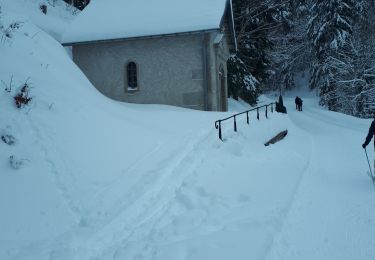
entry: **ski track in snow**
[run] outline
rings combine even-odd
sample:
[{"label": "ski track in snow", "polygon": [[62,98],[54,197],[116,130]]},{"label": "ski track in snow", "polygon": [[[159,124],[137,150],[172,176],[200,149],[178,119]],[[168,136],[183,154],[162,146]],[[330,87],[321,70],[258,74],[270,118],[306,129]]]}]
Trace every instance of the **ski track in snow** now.
[{"label": "ski track in snow", "polygon": [[[292,210],[298,199],[298,197],[301,192],[301,184],[304,180],[305,176],[311,172],[312,164],[311,158],[307,163],[305,167],[303,168],[296,186],[292,193],[291,199],[288,202],[286,208],[282,211],[285,213],[281,214],[282,219],[279,226],[276,234],[271,243],[267,246],[265,257],[266,260],[269,252],[272,248],[278,235],[283,229],[285,225],[286,220],[288,216]],[[310,140],[309,141],[311,148],[310,156],[313,154],[315,149],[314,146],[313,138],[309,135],[307,135]]]},{"label": "ski track in snow", "polygon": [[[209,136],[213,135],[213,129],[202,133],[199,138],[187,135],[184,142],[180,142],[178,146],[168,159],[171,163],[164,162],[159,165],[160,169],[164,171],[158,180],[142,195],[130,204],[119,208],[113,216],[115,217],[108,222],[107,218],[106,223],[100,230],[89,236],[87,240],[83,242],[82,248],[76,250],[75,252],[78,256],[73,259],[81,259],[82,256],[78,253],[81,249],[86,258],[87,252],[90,252],[87,259],[116,259],[116,254],[118,247],[125,248],[132,238],[139,236],[145,238],[152,236],[156,224],[163,219],[165,212],[169,210],[169,206],[174,200],[183,182],[190,174],[194,174],[194,170],[202,161],[202,155],[196,155],[198,148]],[[141,254],[153,255],[153,249],[149,248]],[[136,168],[139,164],[135,163],[132,167],[132,169]],[[134,189],[139,192],[139,186]],[[149,228],[150,222],[153,227]],[[156,172],[161,170],[154,169]]]},{"label": "ski track in snow", "polygon": [[[46,162],[50,167],[51,172],[55,181],[56,186],[65,202],[65,203],[71,211],[76,220],[77,224],[79,222],[81,214],[80,206],[76,204],[76,203],[70,195],[68,189],[63,183],[60,178],[61,174],[58,169],[58,168],[53,160],[49,158],[49,154],[54,150],[52,147],[48,147],[48,148],[44,146],[42,140],[45,140],[44,136],[48,135],[43,135],[35,124],[33,119],[31,115],[26,117],[29,123],[34,134],[37,138],[36,139],[42,152],[43,152],[44,158]],[[69,173],[66,170],[65,173]],[[48,143],[53,143],[51,142],[45,142]]]},{"label": "ski track in snow", "polygon": [[[210,194],[204,188],[200,189],[184,185],[186,179],[197,174],[196,169],[204,160],[204,146],[215,146],[209,137],[217,135],[215,129],[201,133],[198,139],[194,133],[187,134],[183,141],[177,142],[177,146],[172,151],[171,156],[158,163],[157,167],[149,170],[156,177],[149,183],[137,183],[132,189],[135,194],[131,198],[121,197],[115,207],[107,210],[106,217],[99,219],[93,210],[88,216],[88,227],[83,226],[72,234],[75,239],[75,246],[71,247],[65,243],[59,246],[46,246],[54,249],[49,254],[51,259],[160,259],[158,248],[162,243],[171,244],[193,238],[194,234],[200,237],[211,234],[228,226],[238,225],[242,222],[253,221],[257,223],[259,219],[250,220],[248,216],[231,217],[227,220],[221,219],[233,209],[233,202],[228,202],[217,194]],[[301,174],[293,186],[290,198],[282,210],[271,209],[271,215],[262,221],[264,225],[270,224],[279,230],[283,223],[279,219],[286,215],[294,201],[297,189],[302,178]],[[194,233],[184,232],[171,236],[162,229],[166,225],[177,223],[181,220],[180,212],[182,215],[182,221],[189,221],[184,225]],[[158,152],[162,148],[158,146],[130,166],[125,172],[136,171],[143,165],[138,162]],[[105,194],[113,189],[117,190],[116,186],[121,185],[121,181],[109,184],[99,194]],[[208,203],[209,207],[194,209],[195,198],[201,203]],[[223,212],[217,219],[208,211],[218,209]],[[188,249],[179,259],[188,259],[190,254]],[[303,168],[302,174],[309,166],[308,162]],[[169,150],[171,144],[164,144]],[[176,230],[182,228],[177,225]],[[90,229],[93,225],[96,229]],[[265,251],[258,248],[257,251]],[[133,249],[139,247],[138,251]],[[247,198],[242,198],[247,202]],[[194,140],[193,144],[190,140]]]},{"label": "ski track in snow", "polygon": [[[160,259],[158,247],[163,244],[171,244],[190,239],[194,236],[189,232],[179,235],[169,236],[162,230],[163,226],[179,221],[180,213],[186,212],[185,221],[190,221],[186,226],[196,235],[200,237],[222,230],[224,227],[250,221],[249,217],[243,216],[226,220],[222,218],[229,213],[231,206],[220,195],[207,193],[204,188],[200,189],[195,189],[184,184],[185,180],[195,174],[195,170],[203,161],[204,151],[201,147],[214,144],[207,143],[208,136],[213,135],[213,131],[209,131],[198,139],[195,144],[191,144],[176,158],[172,158],[173,166],[164,166],[170,173],[163,175],[162,179],[158,181],[154,187],[163,187],[148,192],[125,209],[120,210],[118,216],[101,230],[89,238],[84,244],[83,255],[91,249],[90,259],[136,259]],[[302,178],[301,174],[292,189],[292,196],[281,211],[263,220],[265,224],[269,221],[273,226],[276,220],[276,226],[280,226],[279,217],[286,214],[294,200],[297,189]],[[195,211],[192,205],[194,198],[203,203],[207,200],[212,208],[220,208],[224,213],[213,220],[208,208],[200,208],[196,213],[188,213]],[[189,254],[188,250],[182,257],[177,259],[189,259]],[[206,223],[203,230],[194,230],[200,227],[202,222]],[[131,248],[140,247],[133,256]],[[303,172],[309,167],[308,161]],[[188,214],[194,214],[190,219]],[[254,219],[255,223],[260,220]],[[177,152],[182,147],[178,147]]]}]

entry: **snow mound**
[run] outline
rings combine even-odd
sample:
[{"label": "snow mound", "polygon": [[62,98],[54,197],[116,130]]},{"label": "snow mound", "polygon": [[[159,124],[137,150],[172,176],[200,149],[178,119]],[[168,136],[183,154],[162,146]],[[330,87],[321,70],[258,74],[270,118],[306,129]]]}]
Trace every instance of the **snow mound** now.
[{"label": "snow mound", "polygon": [[[77,9],[66,3],[62,0],[0,0],[0,5],[2,13],[9,15],[11,13],[16,14],[19,21],[24,22],[29,21],[36,25],[43,30],[47,32],[57,40],[60,41],[63,33],[69,25],[76,17],[80,11]],[[47,14],[42,13],[40,6],[44,4],[47,8]]]}]

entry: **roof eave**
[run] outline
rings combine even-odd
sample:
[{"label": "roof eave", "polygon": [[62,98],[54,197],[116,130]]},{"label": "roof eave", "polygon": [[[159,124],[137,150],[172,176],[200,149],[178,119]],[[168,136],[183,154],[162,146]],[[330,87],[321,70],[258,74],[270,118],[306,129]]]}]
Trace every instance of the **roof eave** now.
[{"label": "roof eave", "polygon": [[225,16],[228,15],[229,27],[231,34],[232,43],[234,47],[232,51],[231,49],[232,54],[237,52],[237,43],[235,30],[234,21],[233,9],[232,0],[227,0],[226,3],[225,10],[220,23],[220,28],[222,25],[222,24],[224,21]]},{"label": "roof eave", "polygon": [[192,31],[182,32],[164,34],[150,35],[143,36],[127,37],[117,38],[98,40],[81,41],[73,42],[66,42],[60,43],[64,46],[72,46],[77,45],[94,44],[98,43],[117,42],[124,41],[139,40],[157,38],[171,37],[180,36],[186,35],[201,34],[212,32],[214,32],[220,29],[221,28],[211,28],[213,29],[208,29]]}]

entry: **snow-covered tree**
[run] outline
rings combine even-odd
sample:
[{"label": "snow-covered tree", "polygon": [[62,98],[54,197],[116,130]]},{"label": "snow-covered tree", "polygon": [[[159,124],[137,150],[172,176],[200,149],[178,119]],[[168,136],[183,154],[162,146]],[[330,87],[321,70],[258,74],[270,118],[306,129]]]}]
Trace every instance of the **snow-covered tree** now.
[{"label": "snow-covered tree", "polygon": [[[228,71],[235,73],[244,73],[230,76],[230,79],[237,79],[229,84],[233,90],[231,93],[237,92],[241,95],[246,95],[245,99],[256,100],[260,90],[265,86],[272,73],[269,52],[273,45],[269,38],[270,31],[277,29],[279,25],[273,14],[275,5],[275,0],[234,0],[233,2],[237,41],[238,45],[238,52],[235,58],[232,58],[228,64]],[[238,81],[241,77],[244,81]],[[248,98],[252,95],[256,95],[251,98]]]},{"label": "snow-covered tree", "polygon": [[353,59],[353,70],[348,81],[342,83],[342,92],[345,101],[343,103],[342,112],[353,115],[363,117],[372,117],[375,110],[375,29],[374,25],[375,21],[375,4],[373,0],[368,1],[358,1],[356,7],[359,15],[353,31],[353,48],[354,52]]},{"label": "snow-covered tree", "polygon": [[375,34],[375,0],[234,0],[234,8],[237,39],[239,50],[236,56],[231,58],[228,63],[229,81],[229,94],[235,97],[242,95],[248,90],[256,90],[252,94],[257,95],[266,90],[278,90],[291,89],[295,87],[294,79],[296,74],[307,75],[305,71],[310,71],[310,89],[316,89],[320,96],[320,104],[326,106],[330,109],[357,116],[366,117],[371,116],[375,108]]},{"label": "snow-covered tree", "polygon": [[375,65],[373,61],[375,57],[374,34],[374,13],[375,9],[373,0],[360,0],[356,1],[352,0],[316,0],[312,8],[312,14],[308,30],[309,36],[315,51],[315,61],[313,65],[312,76],[310,82],[310,88],[318,88],[320,96],[320,103],[332,110],[339,111],[344,113],[362,117],[372,116],[375,106]]},{"label": "snow-covered tree", "polygon": [[311,9],[311,18],[308,29],[308,34],[314,48],[316,60],[313,65],[310,83],[310,88],[318,88],[321,100],[320,103],[332,110],[339,110],[340,102],[339,94],[340,92],[338,83],[347,80],[352,71],[352,40],[353,26],[356,13],[356,0],[316,0]]},{"label": "snow-covered tree", "polygon": [[280,1],[274,10],[274,14],[275,18],[278,22],[279,26],[277,30],[273,30],[270,34],[270,39],[274,44],[274,48],[270,51],[270,55],[272,63],[273,72],[270,77],[267,86],[269,90],[274,90],[291,89],[295,87],[294,78],[294,74],[298,73],[302,73],[309,68],[312,57],[311,49],[306,36],[306,32],[308,15],[308,1],[304,0],[297,1],[293,0],[287,0],[285,1]]},{"label": "snow-covered tree", "polygon": [[232,56],[228,61],[228,94],[236,100],[240,97],[245,101],[251,105],[255,105],[260,92],[259,89],[259,83],[256,78],[251,75],[243,61],[242,62],[238,56]]}]

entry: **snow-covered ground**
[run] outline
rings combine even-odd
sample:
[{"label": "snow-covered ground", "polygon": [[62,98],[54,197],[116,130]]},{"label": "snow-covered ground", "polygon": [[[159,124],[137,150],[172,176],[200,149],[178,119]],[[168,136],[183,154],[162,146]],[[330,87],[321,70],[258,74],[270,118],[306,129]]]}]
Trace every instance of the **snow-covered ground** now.
[{"label": "snow-covered ground", "polygon": [[[285,94],[285,102],[289,114],[270,113],[267,120],[262,109],[260,120],[252,112],[248,126],[244,117],[237,118],[238,132],[233,132],[233,121],[223,122],[224,143],[219,140],[214,124],[216,120],[248,108],[247,104],[230,100],[230,113],[194,111],[170,106],[125,104],[113,101],[101,95],[73,63],[63,48],[53,38],[28,21],[0,43],[0,136],[14,136],[16,144],[8,145],[0,140],[0,259],[160,259],[165,260],[236,259],[372,259],[375,254],[375,189],[366,173],[368,168],[364,151],[361,147],[371,121],[327,111],[318,107],[316,98],[305,90]],[[13,97],[25,82],[30,86],[31,103],[20,109],[16,108]],[[285,128],[289,131],[287,137],[276,144],[264,147],[266,141]],[[304,112],[294,110],[294,97],[298,93],[304,100]],[[2,20],[5,26],[16,18],[3,12]],[[15,170],[10,162],[11,155],[21,165]],[[262,105],[276,97],[261,97]],[[375,158],[371,143],[368,150],[370,158]]]},{"label": "snow-covered ground", "polygon": [[[62,35],[70,24],[76,17],[80,11],[61,0],[0,0],[0,17],[3,12],[8,18],[11,14],[17,21],[24,23],[25,22],[31,22],[44,31],[48,33],[58,41],[62,40]],[[47,14],[42,13],[40,8],[41,4],[47,6]],[[35,32],[35,37],[39,32],[39,30]]]}]

